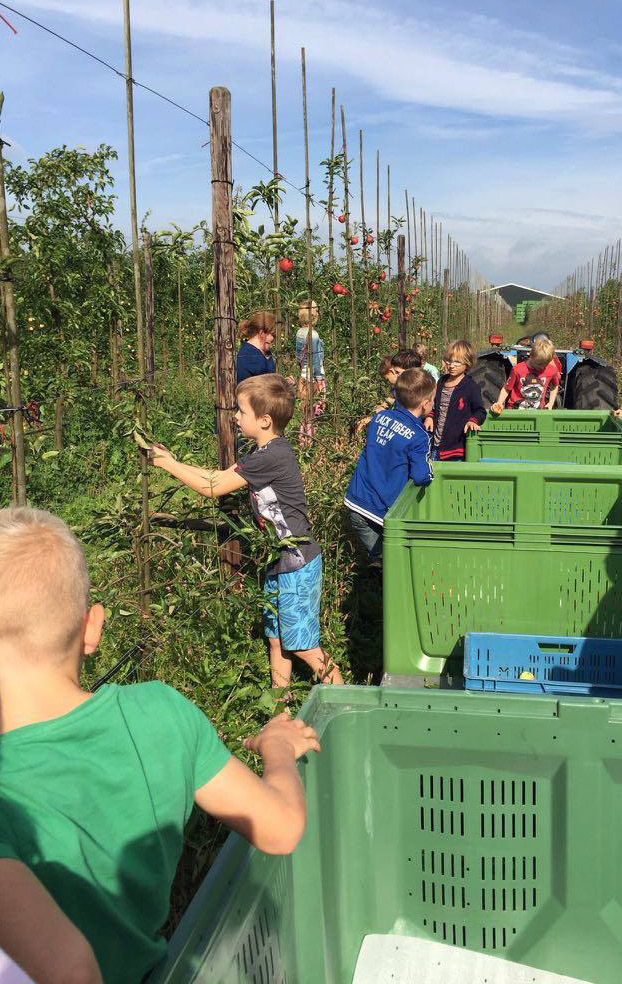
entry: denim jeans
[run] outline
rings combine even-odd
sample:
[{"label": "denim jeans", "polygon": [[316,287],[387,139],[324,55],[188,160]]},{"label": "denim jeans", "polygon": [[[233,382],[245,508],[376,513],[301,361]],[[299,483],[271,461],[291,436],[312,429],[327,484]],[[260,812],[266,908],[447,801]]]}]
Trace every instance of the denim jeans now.
[{"label": "denim jeans", "polygon": [[382,536],[383,530],[382,526],[368,519],[364,516],[350,509],[350,521],[352,529],[367,551],[371,559],[376,559],[382,555]]}]

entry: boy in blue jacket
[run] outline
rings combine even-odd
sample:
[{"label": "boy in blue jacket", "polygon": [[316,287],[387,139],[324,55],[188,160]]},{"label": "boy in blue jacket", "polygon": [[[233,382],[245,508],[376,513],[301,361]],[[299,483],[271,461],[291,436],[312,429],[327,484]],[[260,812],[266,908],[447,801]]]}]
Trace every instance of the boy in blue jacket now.
[{"label": "boy in blue jacket", "polygon": [[436,384],[431,375],[422,369],[412,368],[401,373],[395,383],[396,399],[394,407],[376,413],[368,427],[365,447],[360,456],[346,493],[345,504],[349,508],[352,528],[368,552],[372,561],[378,562],[382,551],[382,525],[387,511],[397,498],[410,478],[417,485],[426,486],[431,482],[433,475],[430,459],[430,439],[421,420],[431,410]]}]

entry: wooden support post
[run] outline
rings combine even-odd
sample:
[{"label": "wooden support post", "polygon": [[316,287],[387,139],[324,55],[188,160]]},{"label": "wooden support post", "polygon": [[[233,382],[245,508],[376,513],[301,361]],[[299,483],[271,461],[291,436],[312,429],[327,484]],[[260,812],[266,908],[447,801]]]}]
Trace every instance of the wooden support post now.
[{"label": "wooden support post", "polygon": [[410,280],[412,263],[411,238],[411,231],[410,208],[408,191],[405,189],[406,219],[407,217],[407,241],[408,245],[407,264],[408,262],[407,271],[407,275],[409,282]]},{"label": "wooden support post", "polygon": [[[416,259],[419,255],[419,252],[417,234],[417,215],[414,197],[413,195],[412,202],[412,216],[414,236],[414,255]],[[415,284],[418,284],[419,274],[419,268],[416,263],[414,277]]]},{"label": "wooden support post", "polygon": [[376,159],[376,247],[377,265],[380,272],[380,265],[381,267],[380,254],[380,152],[377,150]]},{"label": "wooden support post", "polygon": [[63,448],[63,422],[64,400],[63,396],[58,396],[55,402],[55,411],[54,432],[55,450],[60,452]]},{"label": "wooden support post", "polygon": [[619,280],[618,301],[618,310],[616,322],[616,359],[620,359],[622,351],[622,275]]},{"label": "wooden support post", "polygon": [[369,362],[371,355],[371,337],[369,303],[368,246],[366,240],[368,231],[366,226],[365,215],[364,184],[364,164],[363,141],[363,131],[359,130],[360,182],[361,220],[362,234],[362,259],[364,286],[365,319],[367,339],[367,361]]},{"label": "wooden support post", "polygon": [[146,366],[145,377],[150,386],[152,393],[155,382],[155,306],[152,253],[152,236],[148,231],[143,234],[145,277],[145,350]]},{"label": "wooden support post", "polygon": [[235,443],[236,435],[235,416],[236,384],[235,353],[236,328],[235,271],[232,212],[232,187],[231,98],[229,90],[223,87],[215,87],[210,90],[210,120],[211,136],[210,147],[211,169],[215,308],[216,357],[215,362],[217,428],[219,443],[219,467],[225,470],[235,463]]},{"label": "wooden support post", "polygon": [[[335,88],[332,88],[331,99],[331,131],[330,158],[328,194],[328,237],[329,259],[329,267],[331,271],[331,277],[334,264],[334,243],[333,220],[334,186],[334,172],[333,163],[335,155],[335,149],[336,95]],[[335,326],[335,322],[333,318],[333,329]],[[336,350],[336,336],[334,342]]]},{"label": "wooden support post", "polygon": [[449,291],[449,272],[446,267],[443,272],[443,287],[442,310],[442,314],[441,333],[443,346],[446,347],[448,342],[448,313]]},{"label": "wooden support post", "polygon": [[[19,341],[17,325],[12,270],[8,258],[10,254],[9,234],[4,172],[3,149],[4,144],[0,136],[0,257],[3,262],[3,273],[2,287],[6,324],[6,333],[5,342],[9,365],[10,391],[10,404],[19,408],[11,416],[11,432],[13,452],[14,476],[14,503],[20,506],[26,505],[27,497],[24,436],[19,355]],[[4,94],[0,91],[0,119],[4,101]]]},{"label": "wooden support post", "polygon": [[314,418],[313,393],[313,326],[312,317],[313,283],[312,242],[309,144],[308,133],[308,119],[306,69],[306,54],[304,46],[301,53],[304,152],[305,156],[305,237],[306,275],[308,310],[307,353],[307,369],[308,379],[306,385],[307,398],[305,412],[306,436],[310,438],[314,428],[313,423]]},{"label": "wooden support post", "polygon": [[[127,114],[128,155],[131,227],[132,233],[132,250],[134,277],[138,367],[140,380],[145,380],[145,366],[140,259],[137,216],[134,134],[132,60],[130,10],[130,0],[123,0],[124,20],[125,66]],[[141,496],[142,500],[140,554],[140,604],[142,613],[147,614],[149,610],[151,582],[150,569],[149,476],[149,466],[146,453],[139,450],[141,469]],[[142,426],[146,425],[146,410],[144,399],[139,400],[139,415]]]},{"label": "wooden support post", "polygon": [[397,236],[397,264],[398,280],[397,291],[398,345],[400,349],[405,349],[407,345],[406,312],[406,303],[405,299],[406,295],[405,284],[405,255],[406,243],[405,236],[401,234]]},{"label": "wooden support post", "polygon": [[[271,75],[272,109],[273,164],[273,176],[275,181],[279,178],[278,163],[277,116],[276,75],[275,44],[275,2],[271,0],[270,5],[271,40]],[[277,259],[275,263],[275,305],[276,328],[275,339],[277,352],[280,351],[282,330],[280,286],[280,270]],[[278,195],[276,196],[274,206],[274,231],[277,235],[280,228]]]},{"label": "wooden support post", "polygon": [[345,232],[350,304],[351,340],[351,353],[353,373],[356,378],[358,371],[356,321],[351,236],[349,181],[349,169],[345,115],[345,111],[342,104],[341,109],[341,122],[343,146],[344,169],[343,173],[344,179],[344,209],[346,220],[346,228]]},{"label": "wooden support post", "polygon": [[114,400],[119,387],[120,371],[120,359],[119,346],[122,329],[122,323],[119,314],[119,306],[117,293],[118,261],[114,258],[109,264],[107,270],[107,276],[113,308],[110,318],[110,347],[111,369],[111,393]]},{"label": "wooden support post", "polygon": [[178,259],[177,266],[177,303],[178,325],[178,373],[181,380],[185,379],[185,346],[183,332],[182,286],[181,281],[182,264],[181,259]]},{"label": "wooden support post", "polygon": [[387,167],[387,251],[388,275],[389,285],[391,284],[392,276],[392,251],[391,228],[391,189],[390,166],[389,164]]}]

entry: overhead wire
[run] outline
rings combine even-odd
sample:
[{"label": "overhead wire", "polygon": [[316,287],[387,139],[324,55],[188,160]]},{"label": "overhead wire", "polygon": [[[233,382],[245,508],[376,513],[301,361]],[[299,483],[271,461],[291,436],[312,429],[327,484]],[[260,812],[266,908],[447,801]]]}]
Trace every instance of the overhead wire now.
[{"label": "overhead wire", "polygon": [[[127,75],[112,64],[95,53],[87,49],[9,4],[0,1],[1,7],[22,18],[34,26],[86,56],[124,80],[128,81]],[[128,80],[136,87],[143,89],[206,126],[210,128],[209,121],[175,100],[156,89],[132,77]],[[237,141],[232,140],[232,145],[245,155],[270,173],[274,173],[273,167],[253,154]],[[304,197],[306,193],[305,189],[291,181],[283,174],[279,173],[278,177],[286,185],[296,191]],[[310,200],[315,207],[320,204],[310,195]],[[327,209],[321,206],[326,213]],[[207,146],[208,142],[202,146]]]}]

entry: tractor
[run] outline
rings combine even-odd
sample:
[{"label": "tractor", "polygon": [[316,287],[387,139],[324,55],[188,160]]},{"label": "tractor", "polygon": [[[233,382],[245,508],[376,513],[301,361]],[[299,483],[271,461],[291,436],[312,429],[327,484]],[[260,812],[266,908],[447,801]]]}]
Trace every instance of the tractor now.
[{"label": "tractor", "polygon": [[[617,383],[615,370],[604,361],[593,354],[594,342],[590,339],[583,339],[575,350],[556,350],[556,355],[561,367],[561,381],[556,405],[560,408],[582,410],[618,409]],[[480,387],[484,404],[487,409],[495,402],[501,388],[505,383],[514,364],[527,358],[533,341],[539,337],[550,338],[546,332],[539,332],[533,335],[520,337],[514,345],[505,344],[501,334],[491,334],[489,338],[490,346],[488,350],[478,353],[477,362],[470,374]]]}]

